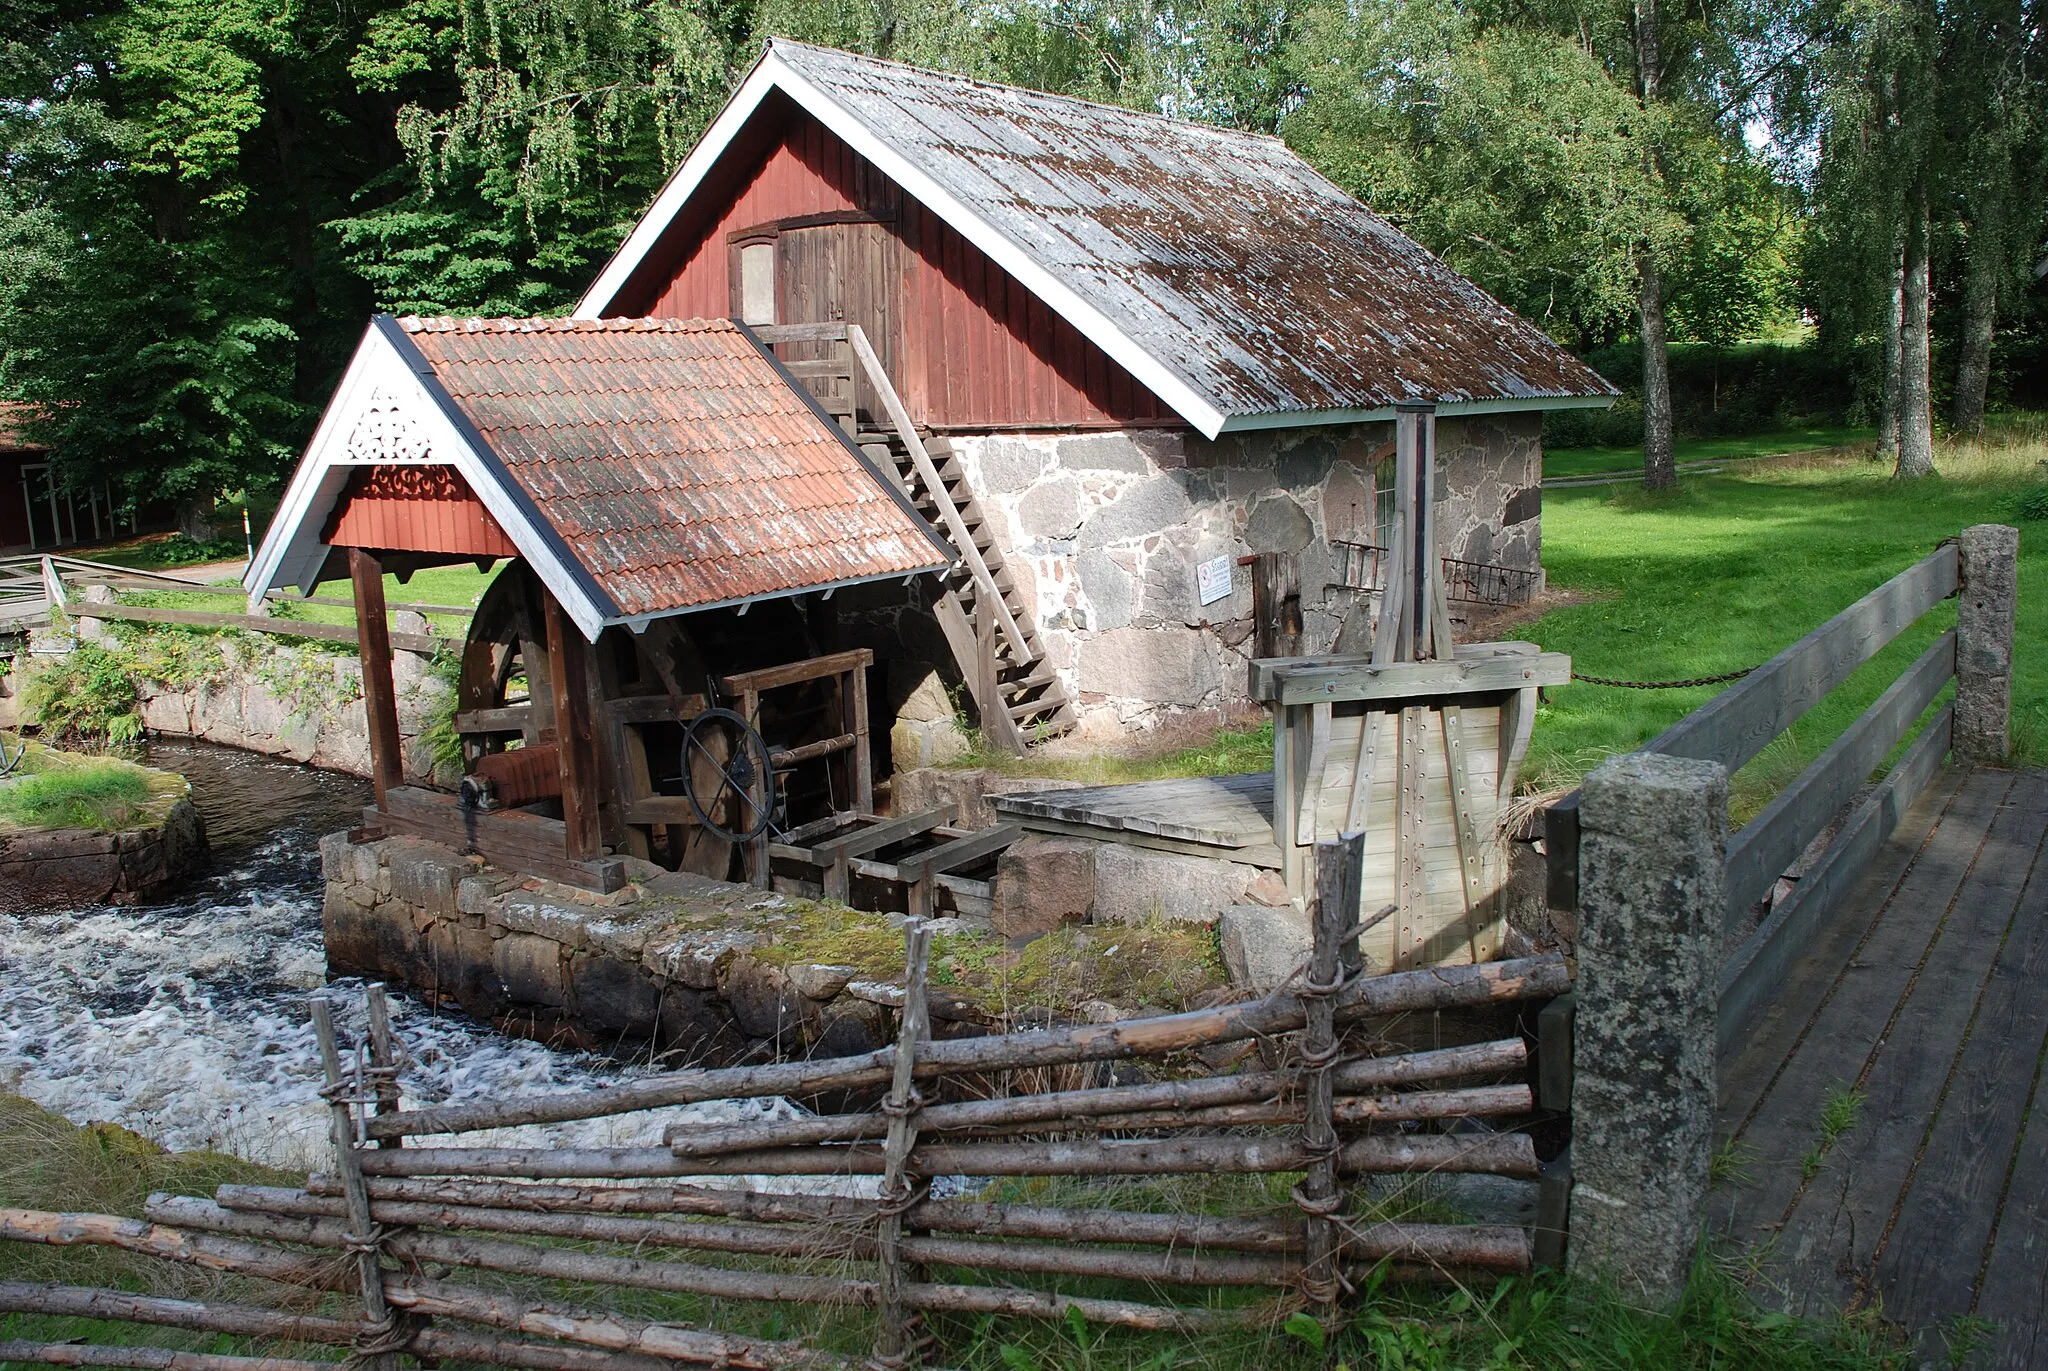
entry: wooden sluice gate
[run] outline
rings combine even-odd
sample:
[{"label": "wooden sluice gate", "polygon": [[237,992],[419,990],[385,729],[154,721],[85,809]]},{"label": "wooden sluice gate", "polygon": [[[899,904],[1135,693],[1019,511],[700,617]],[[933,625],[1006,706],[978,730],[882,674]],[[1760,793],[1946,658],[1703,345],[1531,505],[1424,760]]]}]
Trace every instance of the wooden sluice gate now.
[{"label": "wooden sluice gate", "polygon": [[1523,642],[1454,644],[1445,582],[1423,493],[1434,487],[1434,407],[1416,404],[1399,408],[1396,440],[1398,537],[1387,553],[1371,653],[1263,659],[1253,663],[1249,693],[1273,711],[1274,769],[1259,775],[1151,782],[997,798],[995,808],[1026,828],[1262,867],[1279,872],[1299,910],[1314,898],[1316,844],[1343,834],[1362,833],[1365,858],[1351,900],[1369,964],[1375,971],[1492,960],[1502,949],[1506,860],[1499,827],[1528,746],[1540,688],[1570,680],[1570,659]]}]

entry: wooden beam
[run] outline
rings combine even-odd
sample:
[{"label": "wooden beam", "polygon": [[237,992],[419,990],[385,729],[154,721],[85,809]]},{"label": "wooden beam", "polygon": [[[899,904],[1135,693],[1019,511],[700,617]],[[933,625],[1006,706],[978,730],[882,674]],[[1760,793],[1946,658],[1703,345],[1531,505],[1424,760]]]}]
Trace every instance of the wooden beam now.
[{"label": "wooden beam", "polygon": [[[107,603],[76,606],[66,611],[84,617],[148,623],[233,629],[281,637],[289,637],[354,645],[360,645],[359,629],[343,625],[233,613]],[[386,645],[429,655],[453,639],[391,631],[386,627]]]},{"label": "wooden beam", "polygon": [[588,862],[602,855],[598,808],[598,762],[591,723],[587,709],[589,646],[553,595],[544,591],[547,642],[557,738],[560,746],[565,853],[571,860]]},{"label": "wooden beam", "polygon": [[388,811],[367,810],[366,817],[384,828],[440,842],[459,852],[474,852],[499,867],[549,878],[584,889],[608,892],[622,888],[627,882],[623,861],[613,857],[581,862],[566,856],[566,839],[563,822],[518,810],[483,811],[463,809],[454,795],[403,785],[388,792]]},{"label": "wooden beam", "polygon": [[1725,928],[1736,925],[1866,780],[1955,674],[1957,634],[1947,631],[1810,765],[1730,840],[1727,857]]},{"label": "wooden beam", "polygon": [[784,686],[820,679],[871,665],[874,659],[871,649],[861,648],[787,663],[772,667],[724,676],[720,680],[720,689],[730,696],[738,696],[750,691],[758,693]]},{"label": "wooden beam", "polygon": [[1564,684],[1570,680],[1571,658],[1558,652],[1537,654],[1415,662],[1370,663],[1355,658],[1343,665],[1284,668],[1272,672],[1275,702],[1283,704],[1330,703],[1361,700],[1398,699],[1408,704],[1428,697],[1495,692]]},{"label": "wooden beam", "polygon": [[795,324],[757,325],[750,326],[755,335],[764,343],[772,345],[793,342],[841,342],[847,339],[848,325],[841,323],[797,323]]},{"label": "wooden beam", "polygon": [[1721,762],[1732,773],[1747,762],[1901,632],[1959,586],[1958,548],[1948,543],[1926,559],[1877,588],[1652,740],[1643,751]]},{"label": "wooden beam", "polygon": [[389,791],[403,784],[403,758],[398,724],[389,627],[386,614],[381,566],[373,552],[359,548],[350,548],[349,563],[354,592],[373,785],[377,807],[384,810]]}]

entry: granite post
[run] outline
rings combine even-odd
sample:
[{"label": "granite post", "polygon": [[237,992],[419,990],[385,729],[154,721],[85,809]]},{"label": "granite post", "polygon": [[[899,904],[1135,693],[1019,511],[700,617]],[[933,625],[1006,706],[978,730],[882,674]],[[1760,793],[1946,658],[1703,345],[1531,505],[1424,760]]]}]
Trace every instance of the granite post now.
[{"label": "granite post", "polygon": [[2010,750],[2009,730],[2017,584],[2018,529],[1989,523],[1965,529],[1960,536],[1960,583],[1957,634],[1957,675],[1952,750],[1959,761],[1977,763],[2006,761]]},{"label": "granite post", "polygon": [[1669,1307],[1683,1292],[1702,1229],[1715,1117],[1716,1015],[1728,828],[1726,770],[1717,763],[1640,753],[1609,759],[1584,780],[1581,803],[1579,952],[1572,1102],[1574,1179],[1569,1226],[1570,1269],[1614,1282],[1632,1297]]}]

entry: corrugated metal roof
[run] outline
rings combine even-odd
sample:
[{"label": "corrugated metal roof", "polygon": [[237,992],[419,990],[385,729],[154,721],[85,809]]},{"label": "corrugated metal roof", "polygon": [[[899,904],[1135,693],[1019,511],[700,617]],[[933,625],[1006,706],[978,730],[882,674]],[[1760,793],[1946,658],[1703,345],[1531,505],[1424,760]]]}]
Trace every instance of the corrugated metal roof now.
[{"label": "corrugated metal roof", "polygon": [[1313,170],[1280,140],[954,76],[778,39],[769,52],[944,189],[1229,417],[1383,407],[1405,399],[1453,403],[1613,396],[1616,390],[1590,368]]},{"label": "corrugated metal roof", "polygon": [[588,574],[628,618],[942,568],[950,561],[936,537],[730,321],[409,318],[398,321],[445,389]]}]

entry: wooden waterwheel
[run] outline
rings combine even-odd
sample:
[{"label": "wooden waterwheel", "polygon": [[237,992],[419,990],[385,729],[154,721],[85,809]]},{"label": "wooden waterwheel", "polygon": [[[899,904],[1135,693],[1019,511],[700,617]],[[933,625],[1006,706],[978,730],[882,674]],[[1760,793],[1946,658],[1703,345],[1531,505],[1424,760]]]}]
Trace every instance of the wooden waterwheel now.
[{"label": "wooden waterwheel", "polygon": [[[769,837],[815,818],[872,807],[864,674],[870,653],[819,655],[800,607],[780,599],[757,604],[747,614],[721,609],[655,620],[641,634],[612,626],[592,645],[579,639],[568,648],[584,655],[582,708],[595,742],[600,831],[611,850],[715,878],[767,881]],[[465,802],[475,808],[528,808],[550,813],[560,793],[562,771],[547,625],[547,591],[523,561],[514,561],[492,581],[473,618],[462,656],[456,726],[463,740]]]}]

